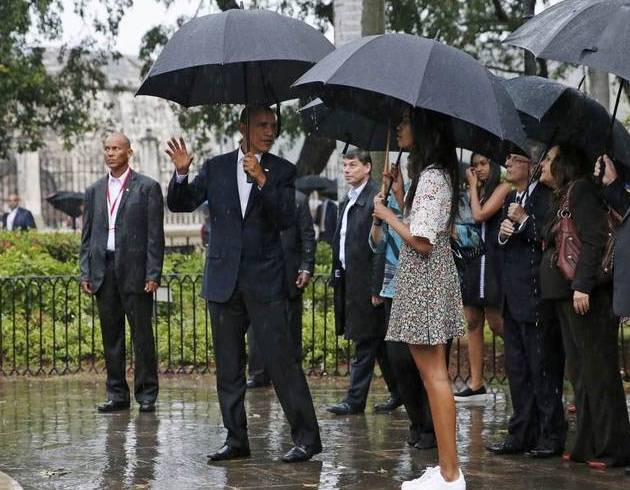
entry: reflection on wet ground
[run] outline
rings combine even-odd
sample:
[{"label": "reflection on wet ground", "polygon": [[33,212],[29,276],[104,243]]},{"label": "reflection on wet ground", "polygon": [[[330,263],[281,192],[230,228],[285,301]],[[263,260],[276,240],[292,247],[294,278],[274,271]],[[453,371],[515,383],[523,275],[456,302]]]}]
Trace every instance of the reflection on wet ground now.
[{"label": "reflection on wet ground", "polygon": [[[307,464],[285,465],[278,459],[290,446],[289,430],[272,388],[259,389],[247,394],[247,407],[252,455],[249,459],[212,465],[207,465],[206,454],[222,445],[224,436],[213,377],[162,377],[158,411],[154,414],[140,414],[134,406],[130,412],[102,415],[93,408],[103,397],[103,378],[82,375],[51,379],[0,379],[0,469],[18,480],[25,489],[195,489],[199,488],[280,489],[398,489],[401,481],[417,476],[425,466],[437,463],[435,451],[420,451],[407,446],[407,421],[403,409],[391,415],[374,415],[369,408],[365,415],[337,417],[324,411],[323,406],[341,399],[348,380],[310,379],[322,431],[325,451]],[[571,490],[630,488],[630,477],[625,477],[622,469],[598,471],[556,458],[544,461],[534,461],[525,457],[498,457],[489,455],[484,449],[484,440],[503,435],[508,414],[505,396],[500,390],[494,401],[483,405],[458,407],[458,446],[469,489],[564,489]],[[379,379],[372,391],[369,407],[385,398],[384,386]]]}]

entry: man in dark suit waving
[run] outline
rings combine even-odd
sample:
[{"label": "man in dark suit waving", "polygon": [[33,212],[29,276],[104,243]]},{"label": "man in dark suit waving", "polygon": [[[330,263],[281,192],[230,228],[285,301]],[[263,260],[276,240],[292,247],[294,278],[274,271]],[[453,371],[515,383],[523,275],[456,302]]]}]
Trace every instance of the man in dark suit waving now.
[{"label": "man in dark suit waving", "polygon": [[159,183],[129,168],[129,160],[133,154],[129,140],[123,133],[113,133],[106,138],[104,145],[105,160],[110,172],[86,190],[86,202],[80,254],[81,286],[85,293],[96,295],[101,327],[107,374],[107,401],[97,408],[101,413],[129,409],[129,390],[125,376],[125,315],[130,323],[135,359],[134,382],[135,398],[143,412],[154,412],[158,389],[157,363],[152,325],[153,294],[157,289],[161,278],[164,250],[164,235],[163,222],[164,208],[162,192]]},{"label": "man in dark suit waving", "polygon": [[192,212],[207,199],[212,231],[207,253],[202,295],[207,299],[211,319],[217,378],[217,390],[224,424],[228,432],[224,446],[208,457],[212,462],[250,456],[244,402],[246,388],[244,336],[249,325],[253,329],[259,346],[264,355],[264,363],[290,425],[295,446],[281,458],[286,462],[306,461],[322,450],[319,431],[310,393],[304,374],[295,357],[287,354],[292,350],[286,315],[286,301],[288,296],[280,231],[292,225],[295,219],[295,167],[287,161],[268,153],[275,140],[277,122],[273,113],[268,107],[248,107],[241,115],[240,130],[244,138],[238,150],[205,161],[196,178],[188,182],[188,173],[192,160],[182,139],[169,141],[167,152],[174,164],[176,171],[170,183],[167,198],[169,209],[178,212]]}]

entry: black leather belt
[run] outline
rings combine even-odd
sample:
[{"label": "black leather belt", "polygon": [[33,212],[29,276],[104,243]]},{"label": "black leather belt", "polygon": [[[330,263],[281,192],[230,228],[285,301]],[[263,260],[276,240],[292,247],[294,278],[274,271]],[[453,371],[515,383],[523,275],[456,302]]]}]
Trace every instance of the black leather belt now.
[{"label": "black leather belt", "polygon": [[106,261],[107,260],[114,260],[115,258],[115,251],[111,251],[107,250],[105,254]]}]

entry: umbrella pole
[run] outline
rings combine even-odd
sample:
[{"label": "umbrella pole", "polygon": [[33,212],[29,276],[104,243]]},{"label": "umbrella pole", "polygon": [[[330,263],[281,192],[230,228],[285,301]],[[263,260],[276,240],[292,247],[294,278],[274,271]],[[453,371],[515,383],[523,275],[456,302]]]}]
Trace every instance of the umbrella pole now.
[{"label": "umbrella pole", "polygon": [[613,113],[611,117],[610,125],[607,142],[605,150],[607,154],[612,150],[613,145],[613,141],[614,127],[619,106],[620,102],[621,94],[624,88],[624,80],[619,76],[619,89],[618,89],[615,103]]},{"label": "umbrella pole", "polygon": [[[244,96],[245,100],[246,120],[246,145],[247,153],[251,152],[250,143],[250,112],[248,102],[248,96],[247,73],[247,63],[244,63],[243,67],[244,83]],[[254,182],[252,178],[248,172],[247,174],[247,183],[251,184]]]}]

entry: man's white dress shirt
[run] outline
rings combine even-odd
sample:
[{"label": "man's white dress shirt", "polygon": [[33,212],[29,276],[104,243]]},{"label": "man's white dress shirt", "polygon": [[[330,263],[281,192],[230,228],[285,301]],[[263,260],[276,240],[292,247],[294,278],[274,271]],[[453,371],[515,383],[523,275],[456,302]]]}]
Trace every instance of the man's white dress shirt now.
[{"label": "man's white dress shirt", "polygon": [[345,258],[345,248],[347,225],[347,219],[349,210],[356,202],[359,196],[367,184],[368,180],[367,178],[360,186],[351,189],[348,193],[348,203],[345,208],[342,218],[340,233],[340,238],[339,259],[344,270],[346,269]]},{"label": "man's white dress shirt", "polygon": [[8,213],[6,223],[7,230],[12,231],[14,222],[15,219],[18,211],[18,207],[17,207]]},{"label": "man's white dress shirt", "polygon": [[107,205],[108,221],[108,230],[107,251],[115,251],[115,228],[118,209],[124,193],[126,189],[123,186],[131,170],[129,167],[120,177],[116,178],[109,174],[108,185]]}]

